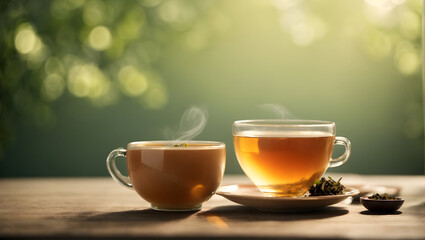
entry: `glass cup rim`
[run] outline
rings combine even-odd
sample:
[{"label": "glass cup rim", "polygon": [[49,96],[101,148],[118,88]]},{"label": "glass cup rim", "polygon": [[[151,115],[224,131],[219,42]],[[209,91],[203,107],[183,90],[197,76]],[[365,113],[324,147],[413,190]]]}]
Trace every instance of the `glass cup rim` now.
[{"label": "glass cup rim", "polygon": [[316,120],[291,119],[255,119],[251,120],[240,120],[234,121],[233,126],[244,127],[315,127],[334,126],[335,124],[336,123],[330,121]]},{"label": "glass cup rim", "polygon": [[[211,149],[218,149],[225,148],[225,144],[221,142],[215,141],[192,140],[154,140],[150,141],[137,141],[131,142],[127,144],[127,150],[136,149],[151,149],[184,150],[193,150],[206,149],[204,150]],[[203,144],[203,146],[178,147],[173,146],[178,144],[184,144],[182,143],[193,144]],[[147,145],[150,144],[163,144],[166,146],[157,146]]]}]

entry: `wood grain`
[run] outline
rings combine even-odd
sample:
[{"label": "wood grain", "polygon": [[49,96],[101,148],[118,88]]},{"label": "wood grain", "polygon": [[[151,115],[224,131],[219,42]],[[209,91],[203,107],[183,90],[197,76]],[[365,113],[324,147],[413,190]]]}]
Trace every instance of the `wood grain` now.
[{"label": "wood grain", "polygon": [[[201,211],[188,213],[157,212],[149,209],[149,204],[143,200],[133,191],[125,189],[109,178],[48,178],[0,179],[0,237],[21,238],[31,237],[46,238],[50,237],[55,238],[93,237],[100,238],[189,238],[205,237],[212,238],[238,238],[261,239],[265,238],[302,239],[425,239],[425,176],[368,176],[333,174],[337,176],[344,176],[343,183],[369,183],[402,186],[401,196],[405,199],[405,204],[398,212],[391,214],[374,214],[369,212],[359,204],[342,203],[316,211],[300,213],[281,213],[265,212],[238,205],[219,196],[215,196],[205,203]],[[247,178],[240,176],[226,176],[223,184],[240,183],[248,183]]]}]

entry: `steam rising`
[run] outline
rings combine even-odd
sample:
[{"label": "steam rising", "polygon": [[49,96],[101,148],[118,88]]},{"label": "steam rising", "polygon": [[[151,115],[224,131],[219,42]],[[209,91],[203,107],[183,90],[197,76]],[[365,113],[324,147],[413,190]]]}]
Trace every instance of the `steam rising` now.
[{"label": "steam rising", "polygon": [[[206,108],[195,106],[190,106],[183,114],[177,131],[169,129],[165,129],[165,134],[167,139],[171,139],[175,141],[181,141],[190,140],[196,137],[202,132],[206,125],[208,117],[208,112]],[[276,114],[276,118],[283,119],[288,119],[295,118],[297,117],[284,107],[280,105],[276,104],[263,104],[259,107],[272,113]]]},{"label": "steam rising", "polygon": [[168,129],[166,132],[167,137],[172,137],[170,138],[177,141],[186,140],[190,140],[194,138],[200,134],[203,130],[207,122],[208,114],[207,109],[195,106],[192,106],[185,111],[180,121],[179,127],[177,131],[173,131]]},{"label": "steam rising", "polygon": [[263,104],[259,106],[261,107],[260,108],[270,111],[276,114],[276,118],[283,119],[292,119],[297,117],[289,111],[289,110],[282,106],[277,104]]}]

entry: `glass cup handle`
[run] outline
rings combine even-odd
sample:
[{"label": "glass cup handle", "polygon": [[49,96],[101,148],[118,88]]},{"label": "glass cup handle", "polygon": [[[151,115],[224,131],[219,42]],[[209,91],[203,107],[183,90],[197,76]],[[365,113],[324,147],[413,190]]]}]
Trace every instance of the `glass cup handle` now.
[{"label": "glass cup handle", "polygon": [[337,158],[333,159],[331,158],[330,162],[329,167],[335,167],[339,166],[343,164],[347,161],[351,154],[351,143],[347,138],[338,136],[336,137],[335,138],[334,145],[342,145],[345,147],[345,151],[342,155]]},{"label": "glass cup handle", "polygon": [[126,157],[126,150],[122,148],[120,148],[113,150],[108,156],[106,160],[106,162],[108,171],[114,180],[119,183],[128,188],[133,189],[130,178],[121,174],[121,173],[117,168],[115,163],[116,157]]}]

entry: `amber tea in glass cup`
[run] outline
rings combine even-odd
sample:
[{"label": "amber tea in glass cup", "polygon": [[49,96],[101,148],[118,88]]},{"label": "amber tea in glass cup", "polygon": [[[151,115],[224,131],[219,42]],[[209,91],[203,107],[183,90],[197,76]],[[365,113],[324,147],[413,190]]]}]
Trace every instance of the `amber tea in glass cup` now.
[{"label": "amber tea in glass cup", "polygon": [[[133,189],[144,199],[151,204],[151,209],[166,211],[188,211],[199,210],[204,202],[208,200],[215,192],[219,186],[223,177],[224,172],[226,155],[225,150],[225,144],[220,142],[204,141],[187,141],[183,142],[169,141],[147,141],[143,142],[133,142],[128,144],[126,149],[121,148],[113,150],[107,158],[107,167],[110,174],[114,180],[128,188]],[[128,177],[121,174],[115,164],[115,159],[120,156],[127,158],[127,165]]]},{"label": "amber tea in glass cup", "polygon": [[[326,121],[304,120],[243,120],[234,122],[233,127],[233,139],[235,152],[239,163],[244,172],[259,189],[263,193],[273,196],[298,196],[302,195],[308,191],[309,187],[313,185],[315,181],[320,179],[328,167],[333,167],[340,166],[348,160],[351,150],[351,144],[349,140],[343,137],[339,137],[335,136],[335,123]],[[333,145],[342,145],[346,148],[344,154],[338,158],[332,159]]]}]

